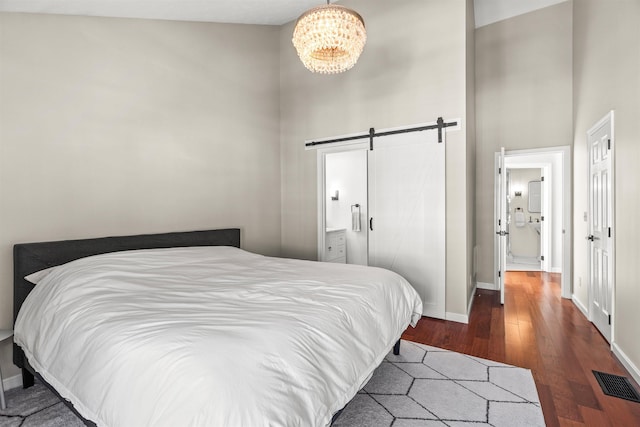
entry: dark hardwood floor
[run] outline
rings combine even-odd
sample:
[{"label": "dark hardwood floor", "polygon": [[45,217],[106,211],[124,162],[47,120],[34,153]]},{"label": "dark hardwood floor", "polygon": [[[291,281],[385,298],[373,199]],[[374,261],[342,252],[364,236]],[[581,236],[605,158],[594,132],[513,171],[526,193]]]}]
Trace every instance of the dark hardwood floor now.
[{"label": "dark hardwood floor", "polygon": [[601,427],[640,426],[640,404],[604,395],[591,370],[627,376],[636,388],[640,389],[613,354],[606,341],[571,301],[560,297],[559,275],[536,272],[508,272],[506,278],[504,307],[500,304],[499,291],[477,290],[468,325],[423,317],[415,329],[410,327],[403,335],[405,339],[531,369],[535,380],[547,426],[596,426]]}]

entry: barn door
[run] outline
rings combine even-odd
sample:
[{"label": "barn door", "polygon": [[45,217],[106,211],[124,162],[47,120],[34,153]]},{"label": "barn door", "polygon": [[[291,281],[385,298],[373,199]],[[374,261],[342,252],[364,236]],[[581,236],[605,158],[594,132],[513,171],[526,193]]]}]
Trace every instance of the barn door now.
[{"label": "barn door", "polygon": [[439,318],[445,318],[445,144],[437,142],[437,132],[412,132],[376,138],[374,144],[374,150],[369,153],[369,264],[395,271],[407,279],[419,293],[423,301],[424,315]]}]

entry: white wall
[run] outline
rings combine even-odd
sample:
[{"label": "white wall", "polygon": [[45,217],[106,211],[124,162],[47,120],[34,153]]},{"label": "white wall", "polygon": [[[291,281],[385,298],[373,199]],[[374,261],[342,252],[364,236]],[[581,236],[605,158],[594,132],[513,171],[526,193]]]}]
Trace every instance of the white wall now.
[{"label": "white wall", "polygon": [[640,322],[640,285],[640,223],[637,216],[640,211],[640,93],[640,51],[638,46],[640,38],[640,0],[618,0],[610,3],[597,0],[580,0],[573,3],[574,13],[573,37],[574,41],[574,187],[574,261],[575,277],[574,296],[586,307],[588,303],[587,280],[587,223],[583,221],[583,215],[587,210],[587,158],[586,131],[610,110],[615,110],[614,170],[615,176],[614,202],[616,211],[613,232],[615,239],[615,307],[613,315],[614,339],[614,350],[640,382],[640,334],[637,329]]},{"label": "white wall", "polygon": [[[280,248],[280,201],[278,28],[272,27],[1,13],[0,19],[0,328],[12,327],[12,245],[21,242],[230,227],[242,228],[244,248],[277,256]],[[11,345],[1,346],[0,363],[5,378],[17,373],[11,362]]]},{"label": "white wall", "polygon": [[562,2],[567,0],[528,0],[524,1],[502,0],[475,0],[476,27],[485,26],[503,20],[507,19]]},{"label": "white wall", "polygon": [[[326,209],[326,228],[344,228],[346,232],[346,243],[347,263],[351,264],[368,265],[367,213],[368,199],[367,172],[367,150],[362,150],[333,153],[327,153],[325,159],[325,173],[326,179],[325,184],[327,192],[325,203]],[[360,204],[360,231],[352,231],[352,220],[351,205]],[[339,200],[332,200],[331,197],[336,189],[339,191]]]}]

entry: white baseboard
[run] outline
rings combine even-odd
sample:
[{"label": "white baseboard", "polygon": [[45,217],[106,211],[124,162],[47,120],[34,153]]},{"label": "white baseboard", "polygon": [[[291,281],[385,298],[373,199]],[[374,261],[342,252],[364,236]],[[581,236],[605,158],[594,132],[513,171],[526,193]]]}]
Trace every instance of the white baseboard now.
[{"label": "white baseboard", "polygon": [[628,357],[617,344],[615,341],[612,345],[612,351],[635,380],[638,383],[640,383],[640,370]]},{"label": "white baseboard", "polygon": [[581,301],[577,298],[575,294],[573,294],[571,298],[574,304],[581,311],[585,317],[589,320],[589,317],[588,310]]},{"label": "white baseboard", "polygon": [[562,268],[560,267],[552,267],[549,272],[552,273],[562,273]]},{"label": "white baseboard", "polygon": [[492,290],[499,290],[497,285],[496,285],[492,283],[481,282],[477,282],[475,286],[479,289]]},{"label": "white baseboard", "polygon": [[3,387],[5,391],[8,390],[15,388],[22,387],[23,383],[22,382],[22,376],[23,375],[19,374],[8,378],[3,379]]},{"label": "white baseboard", "polygon": [[445,314],[445,320],[452,321],[460,323],[469,324],[469,316],[473,305],[477,284],[475,285],[471,293],[471,296],[468,303],[467,311],[467,315],[457,313],[447,312]]},{"label": "white baseboard", "polygon": [[470,315],[473,305],[477,288],[477,283],[474,283],[473,289],[472,289],[468,303],[467,312],[467,320],[470,316]]},{"label": "white baseboard", "polygon": [[457,313],[447,312],[445,314],[445,320],[452,321],[460,323],[468,324],[468,315],[461,314]]}]

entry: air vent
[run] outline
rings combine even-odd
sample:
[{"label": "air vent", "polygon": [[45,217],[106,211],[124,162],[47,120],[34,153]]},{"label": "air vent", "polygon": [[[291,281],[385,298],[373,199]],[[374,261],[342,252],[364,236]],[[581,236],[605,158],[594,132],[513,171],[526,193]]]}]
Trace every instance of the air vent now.
[{"label": "air vent", "polygon": [[640,396],[626,377],[605,373],[597,371],[593,371],[594,374],[604,393],[607,395],[624,399],[640,403]]}]

